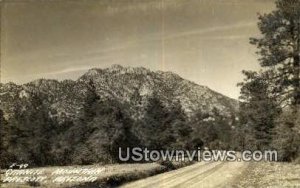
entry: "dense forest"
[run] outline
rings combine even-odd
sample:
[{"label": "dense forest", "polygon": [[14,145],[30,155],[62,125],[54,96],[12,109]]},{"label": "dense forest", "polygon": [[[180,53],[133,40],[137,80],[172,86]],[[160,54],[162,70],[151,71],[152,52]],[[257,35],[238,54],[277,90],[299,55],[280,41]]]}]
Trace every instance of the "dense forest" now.
[{"label": "dense forest", "polygon": [[6,167],[13,162],[21,162],[28,163],[33,166],[58,165],[84,164],[105,163],[114,163],[119,162],[118,157],[119,147],[123,148],[130,147],[146,147],[150,149],[156,149],[160,150],[165,149],[198,149],[198,147],[203,147],[228,149],[230,145],[232,131],[231,127],[233,122],[234,117],[230,118],[226,118],[219,115],[216,109],[214,111],[214,116],[219,118],[210,120],[209,115],[199,111],[194,117],[188,118],[184,112],[179,102],[168,108],[159,100],[155,93],[149,98],[144,116],[139,119],[135,119],[130,116],[129,111],[126,104],[120,102],[109,98],[103,98],[96,93],[94,83],[91,81],[86,84],[87,90],[86,100],[76,121],[71,121],[59,122],[50,115],[48,107],[43,104],[41,93],[31,93],[31,100],[25,111],[23,109],[25,104],[20,104],[16,107],[12,117],[7,120],[5,120],[1,111],[1,166]]}]

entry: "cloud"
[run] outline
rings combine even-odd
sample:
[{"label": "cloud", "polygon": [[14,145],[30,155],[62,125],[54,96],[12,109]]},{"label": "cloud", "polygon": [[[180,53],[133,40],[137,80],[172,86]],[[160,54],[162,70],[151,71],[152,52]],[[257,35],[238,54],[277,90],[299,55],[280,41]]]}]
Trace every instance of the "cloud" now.
[{"label": "cloud", "polygon": [[248,39],[251,37],[248,35],[226,35],[222,36],[218,36],[206,37],[203,39],[212,40],[231,40],[244,39]]},{"label": "cloud", "polygon": [[245,22],[243,23],[239,23],[230,25],[220,26],[212,27],[208,28],[200,29],[189,31],[177,33],[170,35],[166,36],[165,39],[174,39],[178,38],[183,37],[194,35],[200,35],[209,33],[214,32],[220,31],[224,31],[236,29],[246,28],[251,27],[253,27],[258,23],[254,22]]},{"label": "cloud", "polygon": [[53,75],[64,74],[73,72],[84,71],[88,70],[92,68],[91,66],[81,66],[77,67],[73,67],[67,68],[61,70],[45,73],[41,73],[41,75]]}]

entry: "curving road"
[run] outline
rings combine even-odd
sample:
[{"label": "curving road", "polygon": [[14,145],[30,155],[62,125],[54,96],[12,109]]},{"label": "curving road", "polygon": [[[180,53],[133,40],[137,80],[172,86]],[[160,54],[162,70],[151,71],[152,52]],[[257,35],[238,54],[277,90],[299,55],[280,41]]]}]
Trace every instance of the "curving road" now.
[{"label": "curving road", "polygon": [[247,167],[247,163],[243,162],[200,162],[193,165],[169,172],[161,174],[144,179],[129,183],[122,186],[122,188],[154,188],[152,187],[161,188],[197,188],[204,188],[213,187],[217,188],[222,187],[229,187],[238,181],[238,178]]}]

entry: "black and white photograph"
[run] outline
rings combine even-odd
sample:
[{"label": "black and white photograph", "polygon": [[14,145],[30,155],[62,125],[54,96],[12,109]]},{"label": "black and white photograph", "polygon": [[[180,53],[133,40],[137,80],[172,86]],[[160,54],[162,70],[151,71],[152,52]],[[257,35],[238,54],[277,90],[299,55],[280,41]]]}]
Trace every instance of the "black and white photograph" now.
[{"label": "black and white photograph", "polygon": [[300,188],[300,0],[0,0],[0,188],[115,188],[266,188]]}]

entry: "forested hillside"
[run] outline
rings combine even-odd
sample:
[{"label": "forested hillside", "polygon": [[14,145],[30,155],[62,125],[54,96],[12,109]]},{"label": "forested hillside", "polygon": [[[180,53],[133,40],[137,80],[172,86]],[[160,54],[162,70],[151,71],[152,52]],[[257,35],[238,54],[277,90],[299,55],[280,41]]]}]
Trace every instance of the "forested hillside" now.
[{"label": "forested hillside", "polygon": [[117,65],[106,69],[92,69],[85,74],[76,81],[67,80],[61,81],[41,79],[22,85],[17,85],[12,83],[2,84],[0,89],[1,109],[1,132],[2,164],[12,161],[26,162],[38,166],[48,165],[89,164],[101,162],[106,163],[118,162],[118,147],[146,147],[154,149],[191,149],[199,147],[224,148],[230,147],[232,131],[236,120],[237,101],[231,99],[213,91],[208,88],[183,79],[177,75],[169,72],[154,72],[144,68],[121,67]]}]

